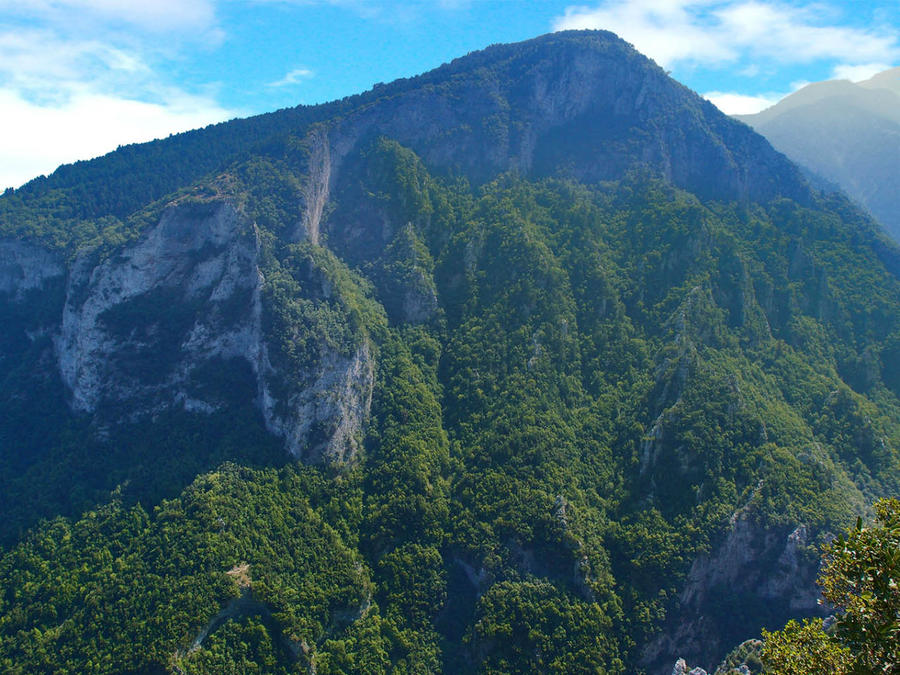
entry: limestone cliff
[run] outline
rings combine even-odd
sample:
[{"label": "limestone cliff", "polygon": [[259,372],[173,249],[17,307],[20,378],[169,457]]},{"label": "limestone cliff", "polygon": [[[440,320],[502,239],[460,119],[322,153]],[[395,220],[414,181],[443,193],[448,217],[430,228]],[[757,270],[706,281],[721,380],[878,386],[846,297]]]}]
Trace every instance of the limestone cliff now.
[{"label": "limestone cliff", "polygon": [[[754,521],[753,509],[744,508],[733,514],[723,540],[709,553],[694,560],[664,631],[642,650],[641,663],[653,672],[665,673],[671,662],[671,654],[678,654],[689,662],[700,663],[712,672],[711,655],[724,653],[749,636],[747,621],[758,621],[761,616],[771,626],[781,626],[790,616],[828,614],[819,603],[820,594],[815,583],[819,562],[818,553],[806,526],[771,528]],[[726,622],[712,620],[712,616],[721,616],[716,607],[729,605],[736,609]]]},{"label": "limestone cliff", "polygon": [[373,379],[370,352],[365,342],[349,356],[327,349],[293,381],[303,383],[272,391],[271,381],[279,377],[269,361],[270,343],[262,325],[264,276],[260,268],[260,245],[256,228],[230,199],[205,200],[182,199],[166,207],[160,219],[135,242],[101,259],[93,249],[76,257],[66,269],[61,258],[42,248],[16,242],[0,241],[0,290],[10,303],[21,303],[28,293],[66,275],[64,299],[53,322],[43,328],[53,336],[56,365],[73,411],[96,418],[103,425],[141,418],[175,405],[202,414],[221,408],[223,392],[202,385],[203,369],[220,367],[237,358],[248,362],[255,379],[255,392],[249,392],[263,416],[268,429],[280,437],[291,454],[312,461],[343,461],[352,459],[370,404]]},{"label": "limestone cliff", "polygon": [[14,302],[21,302],[29,291],[40,290],[51,280],[61,277],[65,273],[61,257],[43,248],[19,241],[0,240],[0,294],[4,294]]}]

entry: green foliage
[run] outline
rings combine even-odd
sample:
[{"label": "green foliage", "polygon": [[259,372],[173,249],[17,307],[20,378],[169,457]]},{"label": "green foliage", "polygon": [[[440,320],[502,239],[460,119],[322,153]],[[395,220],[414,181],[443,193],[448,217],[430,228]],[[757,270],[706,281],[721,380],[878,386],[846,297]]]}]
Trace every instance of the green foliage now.
[{"label": "green foliage", "polygon": [[863,528],[861,522],[845,536],[840,536],[825,549],[825,563],[821,575],[823,594],[826,600],[841,611],[836,623],[835,636],[841,645],[849,648],[854,657],[854,669],[866,671],[889,672],[890,668],[900,669],[900,500],[893,498],[878,501],[875,506],[878,525]]},{"label": "green foliage", "polygon": [[763,672],[763,664],[761,659],[762,641],[758,639],[750,639],[745,641],[732,650],[715,670],[713,675],[745,675],[748,670],[752,675],[756,675]]},{"label": "green foliage", "polygon": [[[873,497],[900,488],[900,404],[892,356],[898,350],[900,287],[871,250],[853,239],[853,224],[821,204],[802,207],[784,200],[764,206],[706,203],[642,173],[599,187],[505,175],[474,189],[463,180],[433,177],[415,154],[390,139],[374,139],[348,161],[314,242],[297,230],[313,146],[296,130],[184,193],[182,200],[230,200],[255,224],[260,248],[262,319],[277,401],[310,386],[323,359],[349,358],[366,348],[376,364],[371,409],[360,452],[350,467],[290,467],[251,405],[259,393],[248,362],[216,360],[197,370],[189,386],[224,405],[209,417],[160,410],[156,418],[111,426],[105,438],[89,420],[67,414],[60,383],[45,373],[53,342],[37,330],[60,312],[62,288],[29,311],[2,297],[3,349],[0,491],[7,551],[0,560],[0,670],[111,671],[178,668],[185,672],[464,672],[631,672],[641,649],[666,624],[693,559],[716,548],[739,509],[764,536],[804,522],[814,540]],[[3,207],[32,214],[19,233],[70,251],[90,246],[114,251],[154,221],[159,204],[100,223],[103,199],[72,229],[67,195],[42,196]],[[130,336],[135,317],[166,316],[126,354],[129,372],[164,386],[160,364],[173,360],[199,308],[158,291],[119,306],[100,318],[118,336]],[[738,621],[726,602],[699,607],[723,634],[710,659],[759,629],[763,610],[751,604]],[[859,576],[851,604],[867,617],[883,616],[881,580]],[[797,640],[818,645],[816,624],[794,624],[768,644],[784,656]],[[846,654],[829,641],[815,658],[839,666]],[[508,131],[500,114],[482,132],[494,136]],[[835,547],[833,559],[845,571],[852,561]]]},{"label": "green foliage", "polygon": [[[176,410],[163,411],[154,419],[144,419],[120,426],[106,439],[96,437],[84,421],[66,416],[41,429],[34,445],[23,443],[21,429],[10,428],[19,421],[11,416],[6,427],[0,425],[7,439],[13,439],[21,452],[19,456],[0,455],[0,503],[4,516],[0,524],[0,544],[8,547],[42,519],[56,515],[75,516],[110,500],[112,492],[128,504],[140,502],[150,507],[163,499],[175,497],[199,475],[213,469],[224,461],[232,461],[249,467],[280,466],[287,460],[279,442],[266,431],[258,412],[247,407],[247,397],[252,395],[243,369],[230,363],[215,361],[210,364],[210,387],[231,392],[231,406],[210,415],[199,415]],[[22,416],[32,420],[47,401],[39,398],[28,402],[35,406],[22,410]],[[50,436],[50,447],[42,447],[39,441]],[[61,409],[65,402],[51,400],[56,409]]]},{"label": "green foliage", "polygon": [[547,582],[503,582],[494,585],[479,603],[478,617],[473,629],[472,637],[476,652],[484,655],[478,666],[481,673],[533,672],[562,673],[621,673],[626,671],[618,655],[615,643],[608,638],[612,623],[599,604],[568,598]]},{"label": "green foliage", "polygon": [[[279,640],[314,642],[344,624],[340,612],[360,610],[371,591],[365,571],[332,529],[309,507],[295,472],[256,472],[227,466],[201,477],[176,500],[163,502],[150,517],[143,509],[112,503],[72,524],[55,520],[2,559],[0,573],[6,593],[0,606],[3,669],[79,672],[90,662],[99,672],[118,672],[164,665],[186,651],[218,613],[234,606],[243,591],[267,606]],[[235,572],[246,565],[244,578]]]},{"label": "green foliage", "polygon": [[823,629],[821,620],[815,619],[802,622],[790,621],[783,630],[773,633],[763,631],[764,644],[762,654],[766,671],[780,675],[811,675],[825,672],[837,675],[851,672],[852,655],[849,649],[841,646],[830,639]]},{"label": "green foliage", "polygon": [[279,675],[297,671],[284,665],[287,655],[279,652],[278,635],[274,636],[265,624],[254,617],[249,617],[241,621],[230,621],[208,637],[203,647],[179,660],[179,667],[185,674],[218,673],[271,673]]},{"label": "green foliage", "polygon": [[113,245],[131,237],[147,222],[147,210],[158,215],[161,199],[252,157],[280,159],[286,155],[287,139],[324,116],[337,112],[343,105],[339,103],[322,106],[299,107],[246,119],[215,125],[143,144],[124,146],[100,158],[62,166],[49,177],[39,177],[17,190],[4,194],[0,202],[0,235],[30,239],[71,253],[98,245]]},{"label": "green foliage", "polygon": [[764,632],[763,659],[768,672],[804,675],[823,672],[838,673],[900,673],[900,501],[892,497],[875,503],[878,524],[864,528],[860,518],[854,528],[824,547],[823,565],[819,579],[825,599],[839,611],[833,627],[826,632],[819,621],[789,622],[782,631]]}]

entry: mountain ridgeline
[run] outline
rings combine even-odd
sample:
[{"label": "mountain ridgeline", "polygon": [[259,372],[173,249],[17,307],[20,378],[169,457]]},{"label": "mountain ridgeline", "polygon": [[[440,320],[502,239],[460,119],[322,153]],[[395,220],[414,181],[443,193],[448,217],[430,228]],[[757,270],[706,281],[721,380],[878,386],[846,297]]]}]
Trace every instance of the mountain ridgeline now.
[{"label": "mountain ridgeline", "polygon": [[828,611],[817,604],[818,548],[879,496],[900,492],[900,253],[873,222],[842,197],[810,189],[797,168],[748,127],[723,115],[609,32],[565,32],[473,53],[429,73],[336,102],[222,124],[65,167],[0,199],[0,541],[0,669],[11,672],[410,672],[669,672],[678,657],[710,668],[741,642],[796,617]]},{"label": "mountain ridgeline", "polygon": [[819,82],[806,86],[761,113],[737,117],[760,132],[778,149],[809,171],[816,182],[831,181],[869,210],[896,240],[900,242],[900,68],[892,68],[857,84],[843,79]]}]

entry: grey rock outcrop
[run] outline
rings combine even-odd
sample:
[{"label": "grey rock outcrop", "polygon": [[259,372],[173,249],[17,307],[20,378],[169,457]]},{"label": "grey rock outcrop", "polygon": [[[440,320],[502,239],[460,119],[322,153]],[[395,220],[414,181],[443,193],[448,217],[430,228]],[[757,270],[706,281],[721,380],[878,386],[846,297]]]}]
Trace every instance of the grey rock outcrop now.
[{"label": "grey rock outcrop", "polygon": [[5,294],[15,301],[20,301],[28,291],[41,289],[49,280],[60,277],[65,273],[65,267],[59,256],[37,246],[20,241],[0,240],[0,294]]},{"label": "grey rock outcrop", "polygon": [[[211,410],[216,404],[190,397],[184,390],[192,370],[201,362],[214,358],[243,357],[258,365],[260,358],[258,315],[259,275],[256,265],[257,246],[252,227],[228,202],[171,205],[163,214],[161,220],[135,244],[97,265],[89,253],[75,261],[70,276],[57,346],[61,376],[70,393],[72,406],[78,411],[95,413],[102,402],[125,404],[137,414],[152,411],[175,398],[188,409]],[[136,358],[154,359],[152,374],[133,369]]]},{"label": "grey rock outcrop", "polygon": [[687,664],[684,659],[679,659],[677,660],[675,665],[672,670],[671,675],[707,675],[707,671],[699,667],[691,668]]},{"label": "grey rock outcrop", "polygon": [[[678,609],[670,614],[667,629],[642,650],[642,665],[652,668],[655,663],[660,674],[664,665],[676,653],[694,661],[722,657],[729,647],[727,631],[713,619],[714,607],[727,603],[739,611],[741,606],[750,604],[767,606],[769,615],[782,619],[789,616],[823,614],[824,610],[818,603],[819,592],[815,582],[818,570],[818,557],[807,555],[805,549],[810,543],[808,529],[803,525],[785,529],[763,527],[754,521],[752,511],[743,507],[732,515],[728,531],[722,542],[708,554],[701,556],[694,561],[678,598]],[[744,634],[735,638],[733,644],[749,634],[758,634],[759,626],[743,626]]]},{"label": "grey rock outcrop", "polygon": [[[775,529],[759,527],[745,509],[732,516],[730,529],[722,544],[710,555],[703,556],[694,561],[680,597],[683,606],[701,606],[709,600],[709,595],[714,589],[729,588],[735,593],[750,593],[764,600],[786,602],[791,611],[797,613],[816,611],[819,594],[814,582],[818,568],[817,559],[804,557],[803,551],[808,544],[808,531],[805,525],[798,525],[785,536]],[[774,568],[765,563],[773,559],[777,562]]]},{"label": "grey rock outcrop", "polygon": [[79,254],[68,267],[61,257],[30,243],[0,241],[0,299],[17,304],[54,281],[58,287],[59,309],[41,313],[42,325],[29,329],[53,339],[47,350],[49,370],[55,365],[73,411],[92,416],[102,427],[147,416],[173,406],[197,413],[210,413],[223,407],[223,392],[199,384],[205,371],[225,368],[237,361],[247,362],[253,379],[246,394],[257,406],[269,431],[283,439],[288,452],[308,462],[352,460],[371,404],[374,370],[369,344],[364,341],[349,355],[323,346],[305,372],[297,373],[292,386],[272,387],[278,375],[269,360],[271,345],[264,327],[263,273],[260,268],[260,242],[255,226],[232,200],[220,196],[214,199],[181,199],[165,208],[158,223],[146,230],[139,239],[102,259],[95,250]]},{"label": "grey rock outcrop", "polygon": [[[358,449],[363,425],[369,414],[374,383],[374,364],[366,342],[349,357],[331,352],[318,363],[314,371],[307,376],[311,381],[310,385],[296,390],[290,394],[284,407],[286,414],[279,413],[280,406],[265,384],[265,374],[261,381],[262,409],[268,428],[285,440],[287,449],[291,454],[308,462],[334,461],[343,462],[352,459]],[[274,375],[266,360],[263,371],[270,377]]]},{"label": "grey rock outcrop", "polygon": [[319,126],[310,131],[305,140],[306,148],[308,152],[307,175],[301,189],[303,199],[302,218],[292,237],[297,241],[306,240],[318,245],[322,218],[330,194],[332,175],[332,153],[328,136],[323,127]]}]

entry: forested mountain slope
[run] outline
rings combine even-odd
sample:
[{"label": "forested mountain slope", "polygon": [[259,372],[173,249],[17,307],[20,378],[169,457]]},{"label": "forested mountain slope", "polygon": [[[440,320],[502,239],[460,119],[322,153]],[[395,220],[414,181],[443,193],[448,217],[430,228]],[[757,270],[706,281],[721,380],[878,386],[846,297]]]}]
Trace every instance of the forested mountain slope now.
[{"label": "forested mountain slope", "polygon": [[437,70],[326,106],[275,113],[131,148],[73,167],[0,197],[0,369],[0,538],[0,667],[13,672],[473,672],[669,672],[679,655],[708,667],[738,643],[793,616],[816,614],[817,546],[879,496],[900,489],[900,256],[876,226],[844,199],[811,191],[797,169],[749,128],[721,114],[610,33],[566,32],[471,54]]}]

